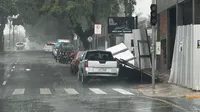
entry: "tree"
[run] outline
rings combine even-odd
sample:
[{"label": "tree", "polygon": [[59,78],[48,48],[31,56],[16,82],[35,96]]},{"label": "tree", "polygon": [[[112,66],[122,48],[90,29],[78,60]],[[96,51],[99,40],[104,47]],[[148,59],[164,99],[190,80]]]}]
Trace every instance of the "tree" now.
[{"label": "tree", "polygon": [[70,21],[70,27],[80,38],[83,43],[83,44],[86,49],[89,48],[89,43],[88,45],[87,37],[92,36],[94,33],[94,25],[95,23],[99,23],[101,18],[106,18],[109,16],[116,16],[119,11],[119,1],[117,0],[47,0],[41,9],[41,12],[44,14],[50,14],[54,17],[64,21]]},{"label": "tree", "polygon": [[[69,36],[72,36],[72,32],[77,34],[80,38],[83,43],[84,47],[87,49],[89,46],[87,39],[87,37],[92,36],[94,33],[94,24],[99,23],[103,20],[105,24],[103,25],[107,24],[107,18],[110,16],[117,16],[120,10],[119,5],[124,4],[124,5],[126,16],[131,16],[131,15],[134,10],[134,4],[136,3],[135,0],[25,0],[27,1],[21,0],[17,0],[16,4],[20,15],[18,19],[19,20],[15,20],[14,24],[23,24],[23,27],[24,25],[26,30],[30,35],[34,34],[33,29],[38,33],[39,32],[43,33],[47,32],[52,29],[48,27],[46,27],[45,23],[47,20],[55,23],[56,24],[51,24],[55,27],[56,32],[55,32],[59,38],[62,37],[69,38]],[[39,29],[41,28],[45,28],[46,32],[41,32]],[[37,26],[41,26],[38,29]]]},{"label": "tree", "polygon": [[123,1],[125,8],[125,12],[124,10],[125,16],[132,16],[132,12],[133,13],[135,9],[134,10],[134,5],[136,5],[136,0],[125,0]]},{"label": "tree", "polygon": [[3,32],[5,28],[5,24],[9,21],[7,21],[8,16],[16,15],[17,13],[17,11],[15,3],[14,4],[13,0],[0,0],[0,51],[2,52],[4,49],[4,41],[3,34],[4,36]]},{"label": "tree", "polygon": [[33,41],[45,41],[49,39],[50,40],[54,40],[57,38],[61,38],[59,37],[66,38],[70,36],[71,34],[70,30],[67,30],[69,25],[68,25],[67,21],[60,20],[60,19],[56,17],[56,18],[51,15],[47,14],[42,14],[40,10],[43,6],[46,1],[44,0],[25,0],[27,1],[21,0],[17,0],[16,3],[19,15],[20,15],[18,18],[13,21],[14,23],[14,25],[23,25],[26,31],[27,36],[32,37],[28,39],[30,39]]}]

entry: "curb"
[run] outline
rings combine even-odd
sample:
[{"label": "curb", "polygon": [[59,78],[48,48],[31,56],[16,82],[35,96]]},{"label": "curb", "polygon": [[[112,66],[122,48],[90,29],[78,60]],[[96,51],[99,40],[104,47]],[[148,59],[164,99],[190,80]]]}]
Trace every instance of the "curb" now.
[{"label": "curb", "polygon": [[185,98],[190,99],[199,99],[200,97],[200,95],[185,95]]},{"label": "curb", "polygon": [[[159,95],[148,95],[143,93],[143,90],[141,88],[139,88],[137,90],[139,93],[143,94],[144,96],[148,96],[148,97],[159,97],[159,98],[186,98],[186,95],[180,95],[180,96],[159,96]],[[200,98],[200,95],[198,97]],[[188,95],[188,96],[190,96]],[[188,98],[189,98],[189,97]]]}]

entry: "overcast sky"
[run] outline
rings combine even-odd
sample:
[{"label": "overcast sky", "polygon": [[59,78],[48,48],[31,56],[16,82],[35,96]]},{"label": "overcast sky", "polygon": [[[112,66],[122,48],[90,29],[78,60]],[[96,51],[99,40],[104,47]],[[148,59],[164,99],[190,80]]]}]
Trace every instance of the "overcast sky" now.
[{"label": "overcast sky", "polygon": [[144,17],[148,17],[149,14],[150,16],[150,6],[152,2],[152,0],[135,0],[137,1],[136,10],[135,8],[136,13],[141,13],[139,12],[143,13],[142,16]]}]

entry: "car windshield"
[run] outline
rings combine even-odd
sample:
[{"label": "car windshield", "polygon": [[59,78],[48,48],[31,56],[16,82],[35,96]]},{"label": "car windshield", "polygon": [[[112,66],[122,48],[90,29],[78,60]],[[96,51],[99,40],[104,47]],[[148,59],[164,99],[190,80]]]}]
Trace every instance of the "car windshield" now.
[{"label": "car windshield", "polygon": [[113,61],[114,59],[111,53],[111,52],[97,51],[90,51],[92,52],[88,52],[86,55],[86,59],[91,60],[100,60]]},{"label": "car windshield", "polygon": [[72,44],[68,43],[62,43],[61,45],[63,50],[73,50],[74,48],[74,46]]},{"label": "car windshield", "polygon": [[25,45],[22,43],[17,43],[17,45]]}]

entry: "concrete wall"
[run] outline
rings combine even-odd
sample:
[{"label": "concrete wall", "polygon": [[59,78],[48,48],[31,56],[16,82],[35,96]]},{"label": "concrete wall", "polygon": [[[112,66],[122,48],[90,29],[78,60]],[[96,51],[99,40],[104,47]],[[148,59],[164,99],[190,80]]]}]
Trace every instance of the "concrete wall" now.
[{"label": "concrete wall", "polygon": [[[176,5],[177,0],[157,0],[158,8],[158,13],[163,11],[175,5]],[[184,1],[187,1],[185,0],[178,0],[179,4],[180,3]]]}]

